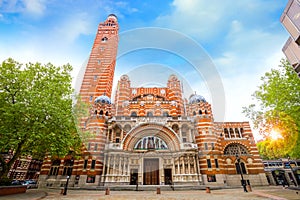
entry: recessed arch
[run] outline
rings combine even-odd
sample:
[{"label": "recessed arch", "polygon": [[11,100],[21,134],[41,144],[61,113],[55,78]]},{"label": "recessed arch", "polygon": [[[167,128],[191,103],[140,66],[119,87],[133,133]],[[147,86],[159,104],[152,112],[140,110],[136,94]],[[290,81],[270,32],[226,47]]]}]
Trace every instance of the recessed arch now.
[{"label": "recessed arch", "polygon": [[138,141],[145,137],[149,136],[153,136],[157,137],[166,142],[167,147],[168,145],[168,150],[174,151],[178,151],[180,148],[180,140],[175,132],[171,129],[162,125],[153,123],[146,123],[138,126],[132,129],[125,137],[122,142],[124,151],[125,150],[129,150],[128,151],[134,150],[135,145],[139,142]]},{"label": "recessed arch", "polygon": [[249,153],[248,149],[243,144],[237,143],[231,143],[229,144],[225,147],[223,153],[224,151],[224,155],[229,155],[233,156],[240,155],[248,155]]}]

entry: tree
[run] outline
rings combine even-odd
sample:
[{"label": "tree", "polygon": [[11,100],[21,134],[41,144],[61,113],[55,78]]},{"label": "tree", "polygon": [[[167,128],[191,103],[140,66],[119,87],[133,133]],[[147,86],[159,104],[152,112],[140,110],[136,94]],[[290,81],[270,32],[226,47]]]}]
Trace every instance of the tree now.
[{"label": "tree", "polygon": [[0,69],[0,147],[1,152],[13,151],[13,156],[9,161],[5,161],[0,155],[0,160],[2,168],[0,172],[0,179],[6,177],[12,165],[17,158],[23,155],[27,155],[44,156],[46,152],[52,155],[62,157],[69,153],[70,150],[79,151],[82,143],[78,126],[78,114],[81,110],[72,105],[73,93],[70,74],[72,67],[68,64],[60,67],[56,67],[50,63],[45,65],[38,63],[30,63],[23,65],[11,59],[2,62]]},{"label": "tree", "polygon": [[[258,148],[260,153],[263,157],[268,159],[284,157],[299,158],[300,156],[300,87],[300,79],[295,72],[292,66],[288,62],[287,60],[281,60],[281,63],[277,69],[272,69],[271,72],[267,72],[261,79],[262,83],[252,96],[257,100],[258,105],[253,104],[243,108],[243,112],[252,120],[254,127],[259,129],[260,132],[266,140],[258,143]],[[276,140],[272,139],[272,133],[276,132],[280,133],[282,135]]]}]

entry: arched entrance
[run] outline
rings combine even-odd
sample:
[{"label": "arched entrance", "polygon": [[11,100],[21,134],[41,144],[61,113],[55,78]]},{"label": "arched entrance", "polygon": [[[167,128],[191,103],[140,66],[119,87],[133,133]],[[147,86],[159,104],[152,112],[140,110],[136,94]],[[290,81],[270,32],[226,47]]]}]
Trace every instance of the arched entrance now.
[{"label": "arched entrance", "polygon": [[[167,166],[165,160],[167,156],[169,160],[173,159],[171,158],[172,152],[177,152],[180,148],[180,142],[176,133],[172,130],[167,127],[161,125],[155,124],[143,124],[137,127],[128,133],[122,142],[123,144],[123,149],[136,155],[140,158],[138,167],[139,171],[137,175],[136,171],[131,173],[132,180],[139,179],[138,182],[144,185],[152,185],[169,184],[172,179],[172,164],[169,162]],[[135,165],[129,165],[133,167]],[[130,182],[133,184],[133,181]]]}]

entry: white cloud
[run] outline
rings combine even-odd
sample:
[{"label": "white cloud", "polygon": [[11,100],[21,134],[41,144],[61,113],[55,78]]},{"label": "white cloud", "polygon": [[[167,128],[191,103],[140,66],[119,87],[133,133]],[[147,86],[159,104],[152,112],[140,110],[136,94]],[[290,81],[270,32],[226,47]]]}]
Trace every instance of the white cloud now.
[{"label": "white cloud", "polygon": [[29,14],[32,15],[39,16],[43,15],[46,8],[45,1],[46,0],[23,0],[24,6],[24,12]]},{"label": "white cloud", "polygon": [[271,1],[253,0],[246,0],[242,1],[228,0],[224,1],[216,0],[174,0],[171,5],[173,9],[170,13],[159,16],[156,20],[156,25],[179,30],[196,38],[204,42],[217,40],[223,38],[223,34],[219,39],[218,35],[226,33],[229,27],[236,26],[234,27],[239,30],[239,26],[245,22],[247,27],[252,27],[259,26],[263,24],[269,24],[269,20],[272,13],[278,11],[281,5]]},{"label": "white cloud", "polygon": [[156,20],[156,25],[161,26],[168,27],[183,31],[188,34],[195,35],[195,34],[200,38],[205,38],[210,37],[216,33],[215,28],[219,22],[221,18],[223,11],[224,13],[225,6],[214,6],[217,4],[208,4],[201,0],[200,1],[190,0],[174,0],[172,4],[174,10],[171,14],[159,16]]},{"label": "white cloud", "polygon": [[44,13],[46,9],[46,5],[47,1],[45,0],[2,0],[4,1],[0,1],[0,12],[7,13],[20,13],[26,16],[29,16],[34,18],[38,18],[44,15]]},{"label": "white cloud", "polygon": [[86,35],[95,33],[96,28],[92,18],[89,14],[90,13],[83,12],[79,13],[75,13],[69,16],[63,20],[58,24],[56,26],[51,34],[58,40],[63,43],[71,43],[78,38],[81,34]]},{"label": "white cloud", "polygon": [[226,120],[231,121],[237,121],[246,120],[242,113],[242,107],[250,104],[251,98],[251,94],[255,91],[261,76],[272,67],[276,67],[283,56],[281,49],[286,39],[285,32],[280,24],[279,19],[274,19],[274,13],[279,13],[281,4],[273,3],[269,1],[253,0],[238,1],[230,0],[225,1],[213,0],[208,1],[202,0],[174,0],[171,5],[173,9],[170,13],[160,16],[156,20],[156,25],[179,30],[205,44],[210,48],[208,51],[212,57],[218,71],[222,77],[226,98]]}]

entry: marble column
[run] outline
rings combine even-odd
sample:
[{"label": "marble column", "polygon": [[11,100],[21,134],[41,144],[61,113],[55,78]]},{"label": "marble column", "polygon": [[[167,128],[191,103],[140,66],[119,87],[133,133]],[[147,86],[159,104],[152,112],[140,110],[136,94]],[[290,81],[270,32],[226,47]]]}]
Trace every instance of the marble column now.
[{"label": "marble column", "polygon": [[182,164],[183,174],[185,174],[185,164],[184,160],[185,156],[183,154],[182,159]]},{"label": "marble column", "polygon": [[190,164],[190,156],[189,155],[187,156],[188,160],[188,174],[191,174],[191,172],[190,169],[191,171]]},{"label": "marble column", "polygon": [[112,169],[113,173],[111,174],[115,174],[116,168],[115,170],[116,166],[115,168],[116,160],[116,155],[112,156],[114,157],[113,160],[113,171]]}]

